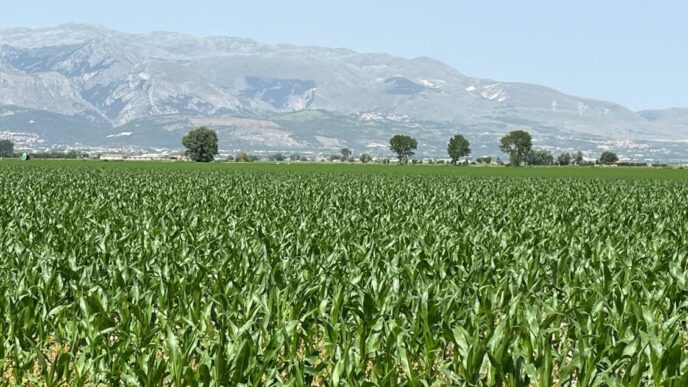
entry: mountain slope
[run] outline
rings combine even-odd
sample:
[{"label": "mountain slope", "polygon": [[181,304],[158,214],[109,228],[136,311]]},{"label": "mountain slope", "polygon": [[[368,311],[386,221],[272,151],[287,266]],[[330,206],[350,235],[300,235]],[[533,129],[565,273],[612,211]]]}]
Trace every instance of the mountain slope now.
[{"label": "mountain slope", "polygon": [[671,109],[645,110],[638,113],[641,116],[651,122],[659,124],[672,126],[678,129],[684,128],[688,126],[688,108],[673,108]]},{"label": "mountain slope", "polygon": [[[439,61],[429,58],[404,59],[385,54],[359,53],[345,49],[263,44],[252,40],[226,37],[201,37],[165,32],[132,35],[109,30],[101,26],[70,24],[52,28],[0,30],[0,105],[16,106],[63,116],[68,120],[93,123],[83,126],[84,136],[95,144],[113,144],[173,146],[189,125],[213,118],[225,147],[321,149],[336,144],[370,149],[386,141],[384,137],[395,130],[416,133],[426,145],[427,152],[441,154],[448,135],[458,130],[485,144],[485,152],[494,152],[493,141],[501,133],[515,128],[531,130],[543,145],[560,148],[572,138],[593,145],[602,142],[672,140],[688,138],[688,126],[681,122],[670,124],[654,120],[651,113],[637,114],[617,104],[570,96],[542,86],[480,79],[467,76]],[[111,129],[93,134],[93,126],[102,127],[101,122]],[[269,120],[277,129],[254,123]],[[290,114],[309,111],[319,113],[294,116]],[[281,134],[264,135],[279,129]]]}]

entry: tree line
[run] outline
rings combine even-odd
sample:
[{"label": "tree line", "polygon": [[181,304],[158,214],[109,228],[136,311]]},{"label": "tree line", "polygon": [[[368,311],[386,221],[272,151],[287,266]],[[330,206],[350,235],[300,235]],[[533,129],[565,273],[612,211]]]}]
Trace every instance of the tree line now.
[{"label": "tree line", "polygon": [[[584,158],[581,150],[572,154],[567,152],[562,153],[555,159],[554,155],[548,150],[541,149],[539,150],[533,149],[532,137],[528,132],[521,130],[512,131],[500,139],[500,150],[509,156],[509,162],[511,166],[532,165],[580,165],[584,163]],[[407,164],[417,148],[417,142],[415,138],[405,135],[395,135],[390,141],[390,150],[396,153],[400,164]],[[455,135],[449,139],[447,151],[452,163],[456,165],[462,160],[466,161],[471,152],[469,141],[463,135]],[[598,161],[603,164],[612,164],[618,162],[618,157],[614,152],[604,151]],[[476,161],[488,163],[492,161],[491,157],[482,157]]]},{"label": "tree line", "polygon": [[[548,150],[534,150],[532,144],[532,137],[527,131],[517,130],[511,132],[500,139],[500,150],[508,155],[511,166],[532,165],[580,165],[584,163],[583,153],[579,151],[573,154],[565,152],[556,157]],[[182,140],[182,145],[186,148],[185,155],[194,161],[203,162],[213,161],[218,152],[218,138],[216,132],[205,127],[200,127],[187,133]],[[400,164],[405,165],[411,160],[419,144],[416,139],[407,135],[395,135],[390,140],[390,150],[396,154]],[[471,153],[470,142],[462,135],[458,134],[448,139],[447,152],[453,164],[459,164],[462,160],[466,161]],[[74,158],[83,157],[88,155],[80,155],[75,151],[68,152],[54,152],[43,154],[32,155],[32,158]],[[13,141],[8,140],[0,140],[0,157],[16,157]],[[618,162],[618,157],[614,152],[604,151],[598,161],[603,164],[612,164]],[[330,156],[330,160],[352,161],[352,150],[343,147],[339,155]],[[241,152],[235,157],[235,161],[256,161],[256,156]],[[366,153],[359,155],[359,159],[363,164],[373,161],[372,155]],[[270,157],[272,161],[285,161],[287,157],[279,153]],[[303,157],[296,155],[290,155],[289,161],[305,161]],[[491,157],[483,157],[476,159],[480,163],[491,163]]]},{"label": "tree line", "polygon": [[89,158],[88,154],[74,150],[66,151],[59,151],[53,150],[49,152],[26,154],[27,153],[19,154],[15,153],[14,143],[10,140],[4,139],[0,141],[0,158],[15,158],[21,156],[32,159],[66,159]]},{"label": "tree line", "polygon": [[[550,151],[542,149],[533,149],[532,136],[527,131],[517,130],[509,133],[501,138],[499,148],[509,156],[509,162],[510,166],[533,165],[580,165],[584,163],[583,153],[579,151],[572,154],[567,152],[562,153],[555,158]],[[218,140],[216,132],[203,126],[191,131],[183,138],[182,143],[186,149],[185,155],[194,161],[205,162],[212,161],[218,152]],[[398,134],[392,137],[389,142],[391,151],[395,153],[400,164],[405,165],[411,160],[418,146],[417,140],[411,136]],[[447,152],[453,164],[459,164],[462,160],[466,162],[471,153],[470,142],[462,135],[458,134],[448,139]],[[618,162],[618,157],[614,152],[604,151],[598,161],[603,164],[612,164]],[[352,161],[352,151],[347,148],[342,148],[341,155],[334,155],[329,159],[334,160]],[[237,161],[251,161],[250,156],[242,152],[236,157]],[[359,157],[362,163],[372,162],[372,156],[364,153]],[[270,157],[274,161],[283,161],[287,157],[280,154]],[[490,163],[492,157],[483,157],[476,160],[479,162]],[[291,162],[298,160],[290,158]]]}]

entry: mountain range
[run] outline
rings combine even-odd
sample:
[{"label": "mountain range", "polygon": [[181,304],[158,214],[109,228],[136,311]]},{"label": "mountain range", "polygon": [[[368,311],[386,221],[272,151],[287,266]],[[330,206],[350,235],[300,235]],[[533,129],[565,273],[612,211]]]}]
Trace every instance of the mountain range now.
[{"label": "mountain range", "polygon": [[498,138],[510,130],[523,129],[533,133],[536,146],[556,151],[581,149],[591,156],[610,148],[626,158],[637,160],[688,160],[688,108],[634,112],[618,104],[568,95],[544,86],[470,77],[435,59],[424,57],[408,59],[381,53],[361,53],[345,49],[266,44],[247,39],[227,37],[201,37],[169,32],[128,34],[89,24],[71,24],[37,29],[16,28],[0,30],[0,138],[12,138],[19,147],[79,146],[179,148],[182,135],[195,126],[205,125],[217,130],[222,150],[308,151],[329,152],[345,146],[360,152],[385,154],[389,136],[405,132],[418,138],[420,156],[444,156],[448,137],[461,132],[473,143],[473,155],[498,154]]}]

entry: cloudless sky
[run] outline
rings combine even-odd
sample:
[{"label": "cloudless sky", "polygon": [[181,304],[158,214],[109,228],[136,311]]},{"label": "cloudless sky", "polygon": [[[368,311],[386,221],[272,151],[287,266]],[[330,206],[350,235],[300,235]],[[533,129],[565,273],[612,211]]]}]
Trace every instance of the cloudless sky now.
[{"label": "cloudless sky", "polygon": [[162,30],[204,35],[223,35],[252,38],[260,41],[349,48],[359,51],[385,52],[404,57],[429,56],[442,60],[468,75],[507,81],[518,81],[543,84],[571,94],[614,101],[635,109],[674,107],[688,107],[688,0],[436,0],[413,1],[403,0],[137,0],[0,0],[0,27],[43,27],[69,22],[99,23],[116,30],[136,33]]}]

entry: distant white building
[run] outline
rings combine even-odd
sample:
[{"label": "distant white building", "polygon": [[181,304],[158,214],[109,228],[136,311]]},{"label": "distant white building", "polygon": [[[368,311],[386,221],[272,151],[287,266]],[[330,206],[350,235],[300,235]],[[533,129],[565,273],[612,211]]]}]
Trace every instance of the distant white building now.
[{"label": "distant white building", "polygon": [[125,156],[121,154],[101,154],[99,158],[100,160],[109,161],[118,161],[125,160]]}]

